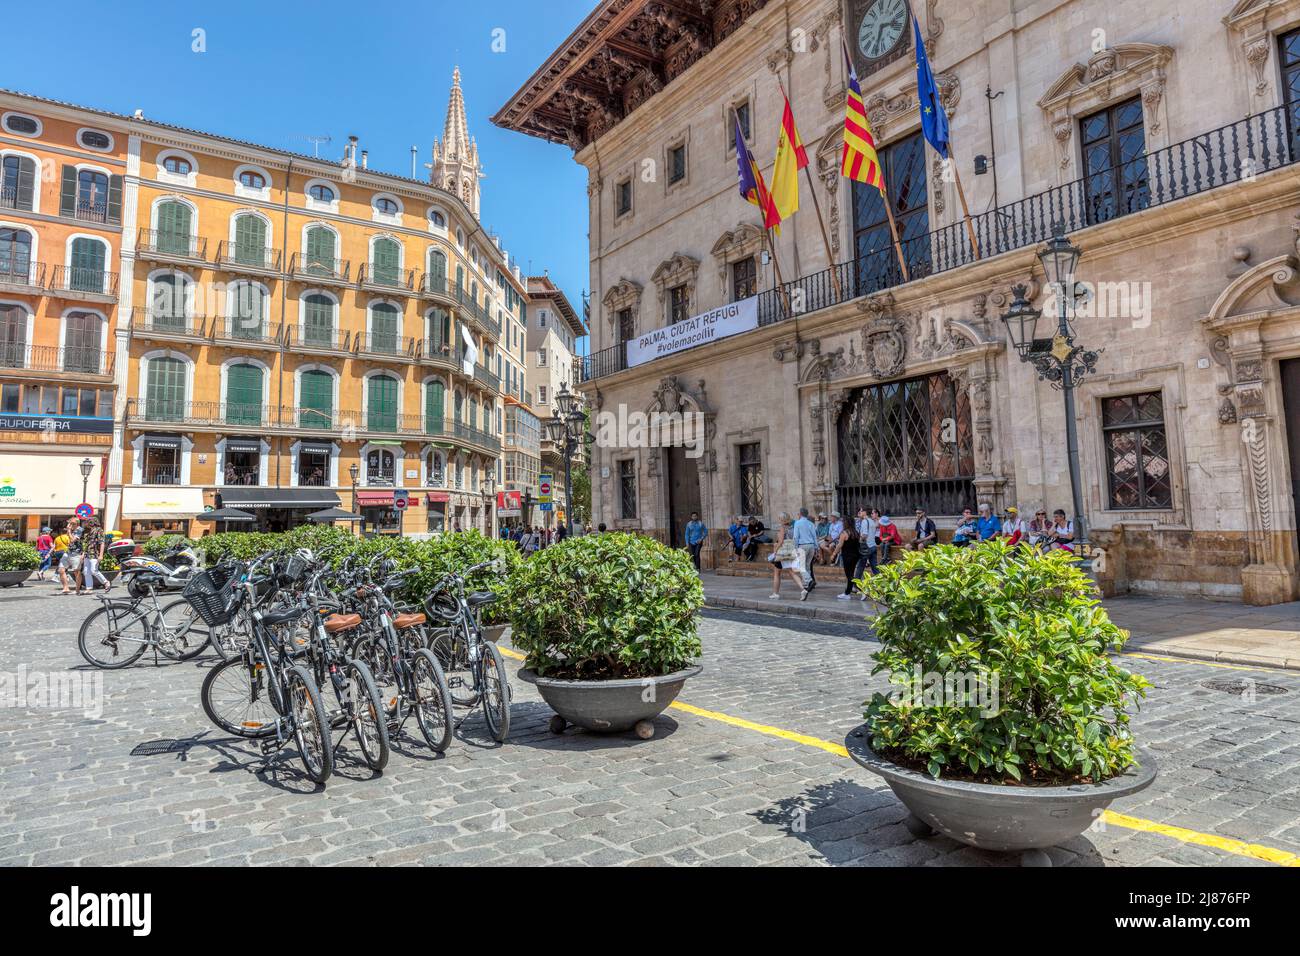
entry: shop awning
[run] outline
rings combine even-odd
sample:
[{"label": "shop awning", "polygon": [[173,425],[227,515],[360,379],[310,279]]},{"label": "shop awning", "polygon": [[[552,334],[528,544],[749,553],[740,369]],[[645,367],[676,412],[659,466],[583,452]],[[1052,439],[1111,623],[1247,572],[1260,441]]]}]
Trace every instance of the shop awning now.
[{"label": "shop awning", "polygon": [[224,447],[226,452],[261,452],[261,441],[258,439],[226,439]]},{"label": "shop awning", "polygon": [[182,445],[182,438],[180,435],[168,434],[146,434],[142,436],[142,446],[160,448],[181,449]]},{"label": "shop awning", "polygon": [[394,494],[392,490],[384,491],[366,491],[362,490],[357,492],[357,502],[359,506],[391,506],[394,502]]},{"label": "shop awning", "polygon": [[451,497],[448,492],[430,492],[427,496],[428,503],[432,504],[449,502]]},{"label": "shop awning", "polygon": [[312,442],[304,441],[299,446],[299,453],[331,454],[336,450],[336,446],[332,443]]},{"label": "shop awning", "polygon": [[176,487],[127,487],[123,489],[122,518],[136,520],[152,520],[174,518],[193,518],[204,512],[203,491],[198,488]]},{"label": "shop awning", "polygon": [[246,487],[242,488],[225,488],[220,491],[223,506],[245,510],[254,509],[279,509],[315,511],[340,505],[338,494],[328,489],[316,488],[276,488]]}]

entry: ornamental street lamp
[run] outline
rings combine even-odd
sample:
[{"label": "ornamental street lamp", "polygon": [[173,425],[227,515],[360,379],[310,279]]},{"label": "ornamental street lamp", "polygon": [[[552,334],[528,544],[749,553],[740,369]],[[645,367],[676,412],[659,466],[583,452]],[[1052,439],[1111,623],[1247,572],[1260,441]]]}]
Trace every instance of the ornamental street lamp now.
[{"label": "ornamental street lamp", "polygon": [[[352,510],[353,514],[361,514],[358,510],[358,500],[357,489],[360,472],[360,468],[358,462],[353,462],[349,467],[349,474],[351,479],[352,489]],[[361,524],[361,531],[364,536],[365,522],[363,517]]]},{"label": "ornamental street lamp", "polygon": [[565,523],[567,535],[572,536],[573,531],[572,482],[572,459],[576,451],[591,439],[586,429],[586,413],[581,409],[579,396],[569,392],[566,385],[562,384],[560,389],[553,397],[557,412],[545,421],[547,436],[551,442],[560,448],[564,459],[566,504]]},{"label": "ornamental street lamp", "polygon": [[1002,318],[1021,361],[1034,365],[1040,380],[1045,380],[1064,394],[1067,449],[1074,516],[1075,539],[1081,553],[1087,549],[1088,533],[1083,506],[1074,395],[1074,390],[1086,375],[1093,373],[1101,350],[1087,350],[1075,344],[1070,317],[1077,301],[1088,294],[1074,279],[1081,251],[1066,239],[1063,224],[1056,223],[1053,236],[1038,254],[1057,307],[1057,328],[1051,338],[1036,338],[1035,333],[1041,311],[1033,308],[1027,298],[1026,285],[1013,286],[1013,302]]},{"label": "ornamental street lamp", "polygon": [[83,489],[82,502],[87,502],[88,486],[88,481],[94,466],[90,458],[86,458],[80,463],[79,468],[83,478]]}]

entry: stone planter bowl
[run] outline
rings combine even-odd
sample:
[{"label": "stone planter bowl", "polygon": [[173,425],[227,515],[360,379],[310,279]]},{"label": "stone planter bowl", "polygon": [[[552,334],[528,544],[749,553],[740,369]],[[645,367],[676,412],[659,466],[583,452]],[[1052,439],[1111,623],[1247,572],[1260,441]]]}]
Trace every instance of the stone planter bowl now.
[{"label": "stone planter bowl", "polygon": [[0,588],[21,587],[25,581],[29,579],[34,572],[31,568],[26,570],[0,570]]},{"label": "stone planter bowl", "polygon": [[[649,739],[654,733],[653,720],[673,702],[687,679],[701,672],[702,667],[697,665],[670,674],[652,678],[597,681],[580,681],[541,677],[530,669],[520,669],[518,677],[536,686],[542,698],[557,714],[550,726],[553,733],[561,733],[569,723],[597,733],[619,733],[635,728],[641,739]],[[652,685],[655,693],[647,701],[645,691]]]},{"label": "stone planter bowl", "polygon": [[936,831],[962,843],[991,851],[1027,851],[1021,861],[1026,865],[1050,865],[1050,858],[1040,851],[1082,834],[1115,799],[1142,791],[1154,781],[1157,770],[1154,757],[1148,751],[1138,751],[1138,764],[1119,775],[1097,784],[1040,787],[985,784],[933,777],[898,765],[871,750],[865,724],[848,734],[844,743],[851,757],[863,767],[883,777],[897,797],[912,814],[905,823],[914,835],[926,836]]}]

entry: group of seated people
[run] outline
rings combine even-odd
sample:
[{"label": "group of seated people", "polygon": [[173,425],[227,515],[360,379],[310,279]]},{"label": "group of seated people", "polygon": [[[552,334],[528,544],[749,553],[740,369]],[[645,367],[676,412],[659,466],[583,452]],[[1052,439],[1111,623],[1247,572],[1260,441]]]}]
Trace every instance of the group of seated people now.
[{"label": "group of seated people", "polygon": [[1000,537],[1013,545],[1024,544],[1044,550],[1061,549],[1073,551],[1075,533],[1074,524],[1062,509],[1056,509],[1050,519],[1045,509],[1036,510],[1033,518],[1027,521],[1021,517],[1018,509],[1013,506],[1006,507],[1001,518],[994,514],[989,503],[980,503],[978,517],[968,508],[964,510],[955,530],[952,544],[964,546]]}]

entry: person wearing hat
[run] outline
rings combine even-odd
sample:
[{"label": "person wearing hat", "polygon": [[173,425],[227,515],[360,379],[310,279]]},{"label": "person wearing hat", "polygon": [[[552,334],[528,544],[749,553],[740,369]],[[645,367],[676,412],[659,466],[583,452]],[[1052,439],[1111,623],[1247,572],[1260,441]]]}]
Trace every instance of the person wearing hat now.
[{"label": "person wearing hat", "polygon": [[[878,557],[878,564],[887,564],[890,546],[903,547],[902,538],[897,526],[887,514],[879,517],[877,528],[877,535],[880,551]],[[877,512],[873,510],[872,515],[874,519]]]},{"label": "person wearing hat", "polygon": [[1005,510],[1001,530],[1002,535],[1006,538],[1009,545],[1018,545],[1025,536],[1026,530],[1024,522],[1020,519],[1018,509],[1014,506],[1008,506]]}]

